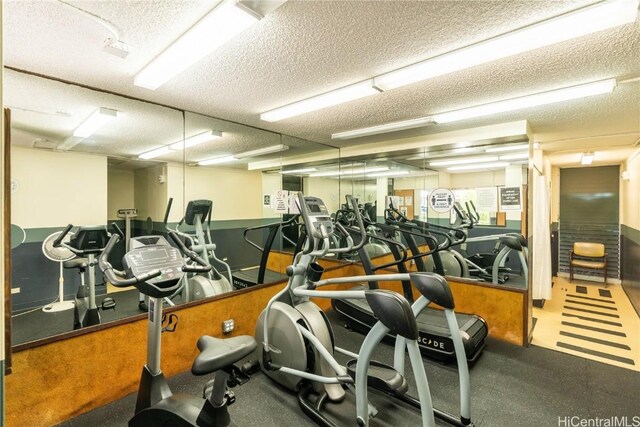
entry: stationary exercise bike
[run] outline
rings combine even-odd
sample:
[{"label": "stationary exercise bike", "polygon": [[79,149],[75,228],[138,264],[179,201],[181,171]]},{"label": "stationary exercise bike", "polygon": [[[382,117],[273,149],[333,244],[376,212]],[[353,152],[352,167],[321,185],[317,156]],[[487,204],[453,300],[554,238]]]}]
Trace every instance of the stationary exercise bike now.
[{"label": "stationary exercise bike", "polygon": [[[187,273],[205,273],[211,270],[211,266],[194,252],[186,248],[175,232],[170,232],[169,236],[180,249],[173,248],[162,235],[131,238],[131,249],[123,258],[124,272],[114,269],[107,260],[110,252],[122,237],[121,231],[113,234],[98,261],[100,270],[113,285],[119,287],[135,286],[138,290],[149,297],[147,345],[147,362],[143,368],[137,397],[135,413],[128,426],[152,427],[207,426],[223,427],[232,424],[226,407],[235,401],[234,394],[227,388],[238,384],[232,364],[245,357],[255,350],[256,342],[251,336],[241,336],[225,339],[203,336],[198,341],[199,354],[193,363],[191,370],[194,375],[205,375],[216,372],[211,394],[206,398],[184,395],[173,395],[161,369],[161,339],[163,316],[162,298],[172,294],[181,286],[180,282]],[[186,255],[189,262],[185,262],[182,253]]]},{"label": "stationary exercise bike", "polygon": [[[74,226],[70,223],[60,234],[53,243],[53,247],[64,247],[74,253],[77,257],[63,263],[65,269],[78,269],[81,283],[76,294],[74,304],[74,329],[100,324],[101,322],[100,310],[115,309],[116,304],[113,298],[108,297],[103,300],[99,308],[96,303],[95,276],[96,257],[102,253],[109,237],[105,226],[81,226],[69,241],[65,244],[64,239]],[[89,272],[89,286],[85,285],[85,271]]]}]

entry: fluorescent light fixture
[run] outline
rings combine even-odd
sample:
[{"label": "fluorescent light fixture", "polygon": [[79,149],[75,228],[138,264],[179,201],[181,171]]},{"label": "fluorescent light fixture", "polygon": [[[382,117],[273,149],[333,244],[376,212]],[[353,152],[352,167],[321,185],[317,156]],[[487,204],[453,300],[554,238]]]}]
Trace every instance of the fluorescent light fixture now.
[{"label": "fluorescent light fixture", "polygon": [[494,162],[500,159],[496,156],[482,156],[480,157],[472,157],[453,159],[448,159],[440,161],[433,162],[429,162],[429,166],[444,166],[459,165],[477,163],[481,163]]},{"label": "fluorescent light fixture", "polygon": [[228,156],[223,156],[210,159],[201,161],[198,162],[198,165],[203,166],[232,162],[233,161],[238,160],[235,156],[231,155],[226,155]]},{"label": "fluorescent light fixture", "polygon": [[313,172],[317,170],[316,168],[304,168],[300,169],[296,169],[284,171],[279,172],[282,174],[289,174],[304,173]]},{"label": "fluorescent light fixture", "polygon": [[184,149],[222,137],[222,133],[210,130],[203,132],[184,139],[184,141],[179,141],[174,143],[169,146],[171,150],[179,150]]},{"label": "fluorescent light fixture", "polygon": [[365,81],[341,88],[297,102],[265,112],[260,115],[260,119],[264,121],[273,122],[285,119],[329,107],[379,93],[380,91],[373,87],[373,79]]},{"label": "fluorescent light fixture", "polygon": [[219,4],[156,57],[135,76],[134,84],[151,90],[155,90],[180,73],[230,40],[253,24],[258,21],[258,17],[239,7],[236,7],[235,0],[225,0]]},{"label": "fluorescent light fixture", "polygon": [[528,149],[529,145],[527,144],[518,144],[516,145],[510,145],[494,147],[485,149],[484,151],[488,153],[501,152],[515,151]]},{"label": "fluorescent light fixture", "polygon": [[490,162],[492,163],[473,164],[471,165],[455,166],[447,168],[447,170],[452,171],[472,170],[477,169],[485,169],[490,168],[505,167],[510,164],[507,162]]},{"label": "fluorescent light fixture", "polygon": [[599,81],[555,90],[499,101],[491,103],[433,115],[432,117],[434,121],[440,124],[484,116],[509,111],[513,111],[536,106],[543,105],[607,93],[610,93],[616,86],[616,79],[609,79],[607,80]]},{"label": "fluorescent light fixture", "polygon": [[581,163],[583,165],[588,165],[592,164],[594,157],[594,153],[592,152],[587,152],[582,154]]},{"label": "fluorescent light fixture", "polygon": [[511,160],[515,160],[528,159],[530,153],[526,152],[524,153],[518,153],[505,155],[501,155],[499,158],[500,161]]},{"label": "fluorescent light fixture", "polygon": [[278,145],[266,147],[259,149],[248,151],[241,153],[235,155],[235,158],[240,159],[260,156],[263,155],[271,154],[288,150],[290,146],[280,144]]},{"label": "fluorescent light fixture", "polygon": [[378,177],[395,176],[406,175],[410,173],[409,171],[403,170],[397,170],[395,171],[391,171],[375,173],[370,174],[368,173],[365,175],[368,177]]},{"label": "fluorescent light fixture", "polygon": [[168,146],[164,146],[141,154],[137,157],[140,159],[146,160],[150,159],[171,153],[175,150],[171,150]]},{"label": "fluorescent light fixture", "polygon": [[379,76],[374,79],[374,85],[383,90],[387,90],[461,70],[539,48],[632,22],[636,20],[638,5],[638,0],[615,0],[604,1],[563,14],[474,44]]},{"label": "fluorescent light fixture", "polygon": [[360,137],[397,131],[415,128],[434,124],[433,120],[428,117],[420,118],[396,122],[348,131],[332,134],[331,139],[350,139]]},{"label": "fluorescent light fixture", "polygon": [[100,107],[86,119],[74,130],[73,135],[74,137],[85,138],[89,137],[107,123],[117,117],[117,110],[101,107]]},{"label": "fluorescent light fixture", "polygon": [[346,169],[338,171],[338,170],[331,171],[327,171],[315,173],[308,175],[311,177],[320,177],[341,176],[346,175],[367,174],[371,172],[378,172],[385,171],[389,170],[389,167],[375,167],[371,168]]}]

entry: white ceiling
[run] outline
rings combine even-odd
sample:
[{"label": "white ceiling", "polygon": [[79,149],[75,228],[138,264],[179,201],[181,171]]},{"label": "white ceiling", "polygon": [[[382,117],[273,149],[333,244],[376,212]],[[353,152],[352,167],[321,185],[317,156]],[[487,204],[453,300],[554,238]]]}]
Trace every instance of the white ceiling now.
[{"label": "white ceiling", "polygon": [[[154,92],[133,86],[133,75],[214,6],[210,0],[181,1],[70,1],[75,5],[111,22],[121,31],[121,39],[132,47],[125,60],[105,53],[101,46],[109,34],[101,25],[57,1],[4,1],[4,57],[5,65],[303,138],[341,146],[381,140],[377,137],[341,142],[330,141],[331,133],[412,118],[496,100],[611,77],[622,79],[640,75],[640,22],[638,22],[382,93],[371,97],[274,123],[263,122],[258,118],[261,112],[374,76],[588,4],[594,0],[552,1],[289,1],[235,39]],[[630,148],[640,133],[640,82],[621,84],[611,94],[413,131],[412,135],[430,134],[526,118],[544,149],[549,152],[578,151],[584,146],[603,143]]]}]

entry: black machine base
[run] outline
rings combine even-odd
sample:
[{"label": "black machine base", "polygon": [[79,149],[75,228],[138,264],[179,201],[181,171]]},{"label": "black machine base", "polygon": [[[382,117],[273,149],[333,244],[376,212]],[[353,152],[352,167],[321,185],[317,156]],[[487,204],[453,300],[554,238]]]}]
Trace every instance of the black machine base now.
[{"label": "black machine base", "polygon": [[[368,385],[384,392],[400,396],[405,394],[408,389],[408,384],[404,376],[399,373],[391,366],[375,361],[371,361],[368,370]],[[353,359],[348,362],[346,366],[348,373],[355,380],[357,360]]]},{"label": "black machine base", "polygon": [[[427,307],[418,317],[419,337],[419,347],[423,356],[443,362],[455,361],[455,351],[443,311]],[[488,334],[488,329],[485,321],[480,316],[456,313],[456,317],[459,325],[468,362],[473,362],[477,360],[485,345],[485,339]],[[339,300],[333,299],[332,304],[334,310],[343,316],[347,328],[351,329],[360,333],[366,334],[377,321],[364,300]],[[390,344],[395,343],[395,337],[389,335],[383,340]]]}]

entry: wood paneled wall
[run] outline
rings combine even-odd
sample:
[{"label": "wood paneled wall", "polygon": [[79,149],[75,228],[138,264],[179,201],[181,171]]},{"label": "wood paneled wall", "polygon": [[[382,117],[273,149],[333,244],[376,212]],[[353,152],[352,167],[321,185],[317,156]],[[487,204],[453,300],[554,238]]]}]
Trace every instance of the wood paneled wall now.
[{"label": "wood paneled wall", "polygon": [[[13,373],[6,377],[6,410],[8,426],[47,426],[56,424],[122,397],[137,390],[140,373],[146,357],[146,319],[132,322],[32,348],[15,353],[13,357]],[[253,334],[256,321],[269,299],[283,287],[283,283],[258,287],[178,310],[179,324],[176,333],[166,333],[162,335],[163,367],[166,377],[189,370],[197,353],[196,342],[201,335],[221,336],[221,325],[224,319],[235,319],[236,329],[233,334]],[[479,314],[488,321],[490,336],[519,345],[523,344],[524,293],[466,283],[450,282],[459,311]],[[364,274],[359,264],[343,264],[332,261],[322,261],[328,268],[323,278]],[[292,256],[287,254],[272,254],[271,265],[287,266]],[[381,287],[400,291],[402,285],[397,282],[381,283]],[[324,310],[330,309],[330,299],[315,299],[316,303]],[[352,285],[335,286],[344,289]]]}]

